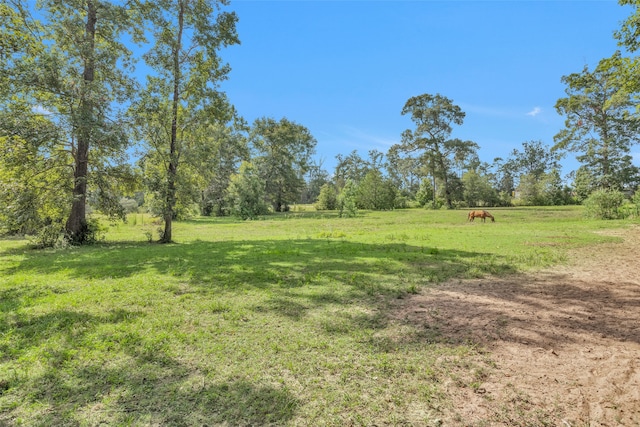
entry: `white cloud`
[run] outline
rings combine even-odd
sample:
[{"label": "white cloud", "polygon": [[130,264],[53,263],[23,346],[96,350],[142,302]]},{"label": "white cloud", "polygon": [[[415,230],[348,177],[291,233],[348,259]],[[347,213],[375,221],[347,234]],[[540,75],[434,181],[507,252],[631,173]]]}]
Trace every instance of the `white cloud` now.
[{"label": "white cloud", "polygon": [[384,148],[388,148],[395,144],[399,142],[398,138],[390,138],[370,133],[354,127],[346,126],[345,128],[345,132],[348,137],[352,142],[362,146],[367,147],[376,146]]},{"label": "white cloud", "polygon": [[525,114],[532,117],[534,117],[541,113],[542,111],[543,110],[539,107],[534,107],[533,110]]}]

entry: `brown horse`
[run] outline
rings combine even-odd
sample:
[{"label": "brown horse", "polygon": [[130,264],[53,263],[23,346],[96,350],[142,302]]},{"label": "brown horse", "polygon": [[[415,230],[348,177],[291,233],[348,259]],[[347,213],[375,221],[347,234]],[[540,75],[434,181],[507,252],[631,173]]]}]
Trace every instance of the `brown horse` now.
[{"label": "brown horse", "polygon": [[473,211],[470,211],[468,215],[468,221],[469,221],[473,222],[475,218],[481,218],[485,223],[487,217],[491,218],[491,222],[495,222],[495,219],[488,211],[484,210],[477,210]]}]

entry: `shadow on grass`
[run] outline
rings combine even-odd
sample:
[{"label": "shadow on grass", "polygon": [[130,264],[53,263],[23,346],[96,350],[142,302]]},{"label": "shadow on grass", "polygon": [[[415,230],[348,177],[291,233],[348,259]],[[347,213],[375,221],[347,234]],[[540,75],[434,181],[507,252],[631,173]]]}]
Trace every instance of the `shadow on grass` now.
[{"label": "shadow on grass", "polygon": [[310,308],[323,305],[348,304],[355,300],[370,299],[380,295],[395,297],[415,292],[421,287],[456,277],[475,277],[491,274],[511,273],[516,270],[502,258],[474,252],[410,245],[401,242],[369,244],[332,239],[297,239],[284,241],[260,240],[221,242],[196,241],[184,244],[161,245],[139,243],[100,245],[67,252],[45,253],[29,253],[20,263],[4,271],[9,275],[20,272],[44,276],[59,273],[75,279],[98,280],[127,278],[139,275],[149,275],[162,281],[163,277],[176,278],[192,290],[173,289],[174,293],[195,291],[201,294],[235,294],[246,291],[265,290],[273,291],[270,301],[256,307],[257,311],[272,311],[294,320],[300,320]]},{"label": "shadow on grass", "polygon": [[[372,339],[372,332],[385,328],[388,321],[386,314],[388,299],[403,296],[421,286],[468,274],[510,272],[513,268],[495,256],[489,262],[486,254],[415,246],[402,243],[367,244],[329,239],[299,239],[284,241],[195,242],[171,245],[122,243],[75,249],[70,251],[25,252],[15,264],[1,272],[8,275],[55,277],[56,284],[30,284],[28,280],[5,282],[0,305],[0,332],[12,335],[1,348],[0,362],[19,367],[12,374],[0,373],[0,423],[16,424],[24,404],[30,421],[37,425],[204,425],[282,425],[295,416],[300,404],[294,393],[282,385],[257,378],[229,377],[213,378],[198,370],[207,365],[203,360],[188,361],[174,354],[182,347],[170,347],[172,330],[143,332],[153,326],[152,309],[141,305],[143,311],[111,310],[98,315],[78,309],[51,309],[45,314],[34,312],[30,308],[42,309],[41,296],[75,291],[64,287],[65,279],[75,279],[73,287],[90,280],[127,279],[149,274],[171,304],[180,304],[182,297],[211,298],[207,320],[236,315],[234,307],[216,299],[221,295],[233,296],[266,291],[257,301],[251,301],[244,309],[274,313],[284,321],[301,322],[310,310],[325,306],[330,308],[296,330],[331,335],[360,333],[355,339],[365,343]],[[374,343],[379,351],[393,351],[395,343],[379,340]],[[37,360],[38,366],[28,373],[21,373],[27,359]],[[373,310],[351,311],[354,300]],[[220,339],[233,341],[234,329],[229,329],[229,335]],[[220,359],[231,365],[237,361]]]},{"label": "shadow on grass", "polygon": [[235,289],[251,287],[262,288],[274,285],[293,288],[319,282],[327,278],[339,279],[347,285],[357,283],[357,278],[381,274],[417,274],[434,283],[453,277],[461,277],[473,270],[480,274],[507,273],[516,271],[504,259],[496,255],[488,257],[485,253],[414,246],[403,243],[369,244],[329,239],[298,239],[284,241],[264,240],[221,242],[194,241],[190,243],[163,245],[136,243],[106,244],[66,251],[47,253],[26,253],[25,259],[13,267],[5,269],[4,274],[24,273],[47,274],[61,272],[73,278],[88,279],[122,278],[147,273],[185,277],[192,283],[210,287]]},{"label": "shadow on grass", "polygon": [[283,424],[295,414],[299,402],[286,388],[239,379],[215,381],[191,366],[170,355],[159,336],[139,333],[128,328],[128,324],[145,315],[124,310],[114,310],[100,316],[65,310],[56,310],[43,315],[16,314],[1,325],[2,333],[9,331],[12,335],[11,346],[0,347],[1,361],[35,358],[39,362],[30,368],[15,369],[11,372],[0,372],[0,425],[18,425],[22,406],[35,409],[28,418],[31,425],[128,425],[132,424],[181,426],[231,423],[235,425]]}]

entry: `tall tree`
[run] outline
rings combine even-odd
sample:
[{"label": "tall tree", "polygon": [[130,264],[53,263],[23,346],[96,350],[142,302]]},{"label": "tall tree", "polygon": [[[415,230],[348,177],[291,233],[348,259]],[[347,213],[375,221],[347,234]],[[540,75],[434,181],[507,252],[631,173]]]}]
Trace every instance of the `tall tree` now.
[{"label": "tall tree", "polygon": [[227,198],[227,192],[232,176],[238,172],[241,162],[249,159],[249,152],[246,137],[229,126],[211,126],[206,128],[204,138],[211,142],[199,146],[200,150],[194,150],[194,163],[199,163],[196,173],[204,182],[205,189],[201,193],[201,214],[206,215],[213,215],[220,216],[228,213]]},{"label": "tall tree", "polygon": [[403,115],[409,114],[416,126],[415,130],[405,130],[402,135],[402,141],[395,149],[420,159],[423,164],[431,166],[434,179],[442,181],[447,206],[452,209],[453,203],[453,192],[449,184],[450,176],[456,161],[466,158],[471,158],[477,151],[478,145],[471,141],[463,141],[459,139],[449,139],[453,129],[453,125],[462,125],[466,114],[449,99],[440,95],[423,94],[409,99],[404,106],[401,113]]},{"label": "tall tree", "polygon": [[322,166],[323,162],[322,160],[310,163],[307,175],[305,188],[302,193],[300,200],[301,203],[312,203],[317,201],[323,187],[330,182],[330,175]]},{"label": "tall tree", "polygon": [[222,48],[239,42],[236,32],[237,17],[234,12],[223,11],[222,7],[228,5],[228,0],[159,0],[147,2],[146,10],[154,45],[144,56],[146,62],[157,74],[148,77],[143,99],[136,107],[140,116],[146,117],[146,122],[140,122],[143,138],[154,153],[147,158],[157,166],[155,193],[162,203],[162,212],[164,227],[160,242],[172,242],[172,223],[175,216],[179,180],[183,178],[179,174],[180,162],[185,160],[184,153],[195,145],[203,143],[197,129],[214,124],[228,123],[234,118],[235,112],[219,88],[219,83],[227,77],[230,67],[221,61],[218,51]]},{"label": "tall tree", "polygon": [[634,113],[635,105],[630,94],[621,78],[621,70],[626,69],[626,59],[617,54],[611,58],[601,61],[592,72],[586,66],[581,73],[576,73],[562,77],[562,82],[567,85],[566,91],[567,97],[558,100],[555,107],[559,114],[565,116],[565,128],[556,135],[554,149],[566,150],[579,153],[577,158],[594,178],[596,187],[606,189],[621,189],[637,181],[638,169],[631,163],[630,147],[639,141],[640,120]]},{"label": "tall tree", "polygon": [[[133,84],[130,78],[131,52],[122,41],[122,34],[128,31],[136,42],[140,37],[134,22],[136,14],[122,6],[99,0],[45,0],[39,3],[38,13],[42,14],[48,25],[41,25],[29,15],[29,8],[17,0],[12,2],[14,13],[10,14],[11,18],[19,17],[30,35],[29,39],[38,43],[26,43],[24,51],[16,55],[16,33],[2,43],[2,49],[13,50],[12,60],[4,62],[0,70],[2,83],[12,88],[10,92],[33,111],[42,112],[65,136],[50,142],[46,158],[55,158],[60,150],[66,150],[72,158],[70,194],[71,204],[65,226],[67,239],[75,243],[84,243],[90,233],[86,217],[86,205],[89,191],[94,190],[100,206],[110,213],[117,213],[118,205],[111,178],[124,176],[127,172],[125,149],[128,143],[123,118],[117,114],[118,106],[132,98]],[[2,1],[3,13],[12,9],[7,2]]]},{"label": "tall tree", "polygon": [[361,158],[357,151],[353,150],[349,155],[345,156],[339,154],[336,156],[337,164],[335,168],[334,175],[335,184],[338,189],[342,189],[347,181],[351,181],[356,185],[363,179],[367,172],[369,167],[367,161]]},{"label": "tall tree", "polygon": [[359,208],[377,210],[388,210],[393,209],[396,197],[397,189],[389,179],[384,177],[379,169],[371,168],[357,187],[357,196],[356,200]]},{"label": "tall tree", "polygon": [[286,211],[289,205],[298,199],[305,184],[304,177],[310,166],[310,161],[315,149],[317,142],[308,129],[301,125],[284,118],[279,121],[269,118],[260,118],[255,121],[252,129],[250,138],[254,152],[254,161],[265,184],[266,197],[276,212]]},{"label": "tall tree", "polygon": [[560,165],[559,162],[561,158],[560,153],[554,152],[547,146],[540,141],[530,141],[522,143],[522,150],[514,149],[510,154],[512,166],[516,172],[516,175],[532,175],[534,179],[538,180],[545,174],[554,169],[559,169]]},{"label": "tall tree", "polygon": [[631,52],[636,52],[640,47],[640,2],[637,0],[618,0],[621,5],[630,6],[634,8],[633,12],[622,24],[620,29],[614,33],[615,38],[618,40],[620,45],[626,47]]},{"label": "tall tree", "polygon": [[402,156],[398,151],[396,146],[389,148],[387,154],[388,164],[387,168],[390,177],[403,195],[412,199],[416,197],[422,178],[426,177],[426,172],[420,164],[419,160],[411,157]]},{"label": "tall tree", "polygon": [[469,170],[463,175],[462,180],[464,186],[463,193],[464,200],[467,202],[468,206],[492,206],[498,203],[499,199],[497,192],[491,185],[488,176],[479,174],[476,170]]}]

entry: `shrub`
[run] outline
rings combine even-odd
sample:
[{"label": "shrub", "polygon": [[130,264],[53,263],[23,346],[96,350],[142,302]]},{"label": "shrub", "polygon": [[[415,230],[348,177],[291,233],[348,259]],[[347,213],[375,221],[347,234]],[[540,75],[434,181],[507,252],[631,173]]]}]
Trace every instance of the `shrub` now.
[{"label": "shrub", "polygon": [[264,199],[264,183],[258,175],[256,170],[251,163],[244,162],[241,166],[238,174],[232,176],[228,191],[228,197],[232,215],[242,219],[255,219],[262,215],[268,214],[268,207]]},{"label": "shrub", "polygon": [[352,180],[348,180],[341,192],[338,198],[339,217],[355,217],[357,214],[357,207],[356,203],[357,195],[357,190],[355,185]]},{"label": "shrub", "polygon": [[32,246],[38,249],[56,247],[66,242],[63,238],[63,228],[61,223],[55,222],[42,226],[37,233],[29,238],[29,241]]},{"label": "shrub", "polygon": [[434,200],[434,193],[433,186],[430,180],[425,178],[421,182],[418,190],[416,194],[416,200],[421,208],[423,207]]},{"label": "shrub", "polygon": [[585,213],[587,217],[599,219],[618,219],[622,217],[622,213],[620,209],[625,199],[624,194],[616,190],[606,190],[596,190],[583,201],[583,205],[585,206]]},{"label": "shrub", "polygon": [[337,194],[334,185],[329,183],[326,183],[321,187],[318,199],[315,206],[317,210],[332,210],[336,209],[337,205]]}]

